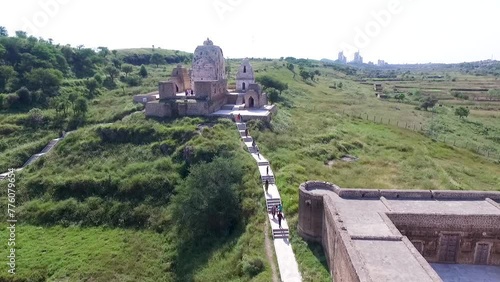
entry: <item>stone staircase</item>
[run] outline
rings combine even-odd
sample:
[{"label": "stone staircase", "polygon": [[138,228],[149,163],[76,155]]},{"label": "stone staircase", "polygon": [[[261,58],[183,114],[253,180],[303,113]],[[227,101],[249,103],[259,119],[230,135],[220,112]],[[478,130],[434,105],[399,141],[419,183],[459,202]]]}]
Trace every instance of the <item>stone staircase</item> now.
[{"label": "stone staircase", "polygon": [[61,140],[59,137],[58,139],[54,139],[49,142],[40,153],[43,154],[47,153],[54,148],[57,143]]},{"label": "stone staircase", "polygon": [[270,199],[266,199],[266,203],[268,212],[271,212],[271,208],[274,206],[281,204],[281,199],[279,198],[268,198]]},{"label": "stone staircase", "polygon": [[281,238],[288,238],[289,236],[289,229],[281,229],[277,228],[279,229],[274,229],[272,230],[273,236],[274,239]]},{"label": "stone staircase", "polygon": [[[253,139],[248,131],[248,136],[246,136],[245,131],[247,128],[245,123],[241,122],[240,123],[236,117],[236,124],[241,138],[245,143],[247,149],[257,163],[259,172],[263,186],[262,188],[266,198],[266,209],[272,232],[273,240],[279,267],[281,277],[281,281],[290,282],[302,281],[301,275],[298,269],[298,265],[295,258],[289,239],[290,234],[288,224],[286,219],[283,219],[281,223],[281,229],[279,226],[277,215],[273,218],[271,211],[272,207],[283,203],[282,202],[278,188],[275,184],[275,177],[269,162],[265,157],[257,153],[258,146],[255,144],[256,149],[252,145]],[[267,179],[269,186],[267,191],[265,191],[265,183]]]},{"label": "stone staircase", "polygon": [[23,165],[22,168],[23,168],[29,165],[34,162],[42,156],[46,154],[44,153],[33,154]]}]

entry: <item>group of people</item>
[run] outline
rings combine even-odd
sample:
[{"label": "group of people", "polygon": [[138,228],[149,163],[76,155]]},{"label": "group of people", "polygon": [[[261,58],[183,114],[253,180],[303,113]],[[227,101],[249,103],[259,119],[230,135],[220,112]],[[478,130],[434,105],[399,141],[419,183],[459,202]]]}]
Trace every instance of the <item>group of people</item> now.
[{"label": "group of people", "polygon": [[279,228],[283,228],[282,227],[281,223],[283,219],[284,221],[284,216],[282,212],[282,208],[283,209],[281,202],[280,204],[271,207],[271,213],[273,217],[274,220],[276,216],[278,219]]},{"label": "group of people", "polygon": [[194,96],[194,92],[191,88],[191,90],[185,90],[185,95],[187,96],[191,96],[189,95]]}]

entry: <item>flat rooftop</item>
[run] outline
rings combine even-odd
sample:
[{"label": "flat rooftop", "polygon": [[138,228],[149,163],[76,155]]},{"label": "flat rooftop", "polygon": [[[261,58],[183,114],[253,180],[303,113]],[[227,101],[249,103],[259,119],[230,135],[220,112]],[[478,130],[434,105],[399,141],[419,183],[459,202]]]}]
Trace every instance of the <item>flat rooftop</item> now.
[{"label": "flat rooftop", "polygon": [[[351,240],[352,245],[357,252],[366,270],[373,281],[408,281],[439,281],[439,277],[445,281],[500,281],[500,266],[487,266],[488,272],[481,276],[475,277],[489,277],[486,279],[467,280],[463,277],[473,276],[477,272],[483,268],[477,265],[462,268],[458,265],[442,266],[432,266],[418,253],[409,240],[399,232],[387,215],[392,213],[438,215],[496,215],[500,216],[500,193],[496,192],[488,193],[483,197],[474,192],[466,193],[451,191],[448,195],[442,191],[398,191],[394,190],[383,196],[383,190],[353,189],[346,189],[337,187],[333,190],[318,188],[306,189],[309,194],[323,195],[325,205],[332,204]],[[445,280],[455,276],[456,280]],[[462,271],[453,273],[457,268]]]}]

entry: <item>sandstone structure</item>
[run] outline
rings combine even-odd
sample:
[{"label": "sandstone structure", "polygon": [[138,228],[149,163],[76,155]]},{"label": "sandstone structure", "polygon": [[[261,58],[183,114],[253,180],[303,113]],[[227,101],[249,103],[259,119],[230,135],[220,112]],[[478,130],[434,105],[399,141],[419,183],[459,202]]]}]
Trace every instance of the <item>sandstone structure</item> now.
[{"label": "sandstone structure", "polygon": [[[443,281],[429,263],[467,264],[500,266],[500,192],[439,191],[343,189],[331,183],[310,181],[302,184],[299,189],[299,215],[298,232],[305,239],[322,243],[333,280],[340,281]],[[495,275],[494,280],[500,278]]]},{"label": "sandstone structure", "polygon": [[226,111],[222,111],[219,115],[232,115],[239,114],[252,118],[252,112],[233,112],[241,110],[262,110],[254,115],[269,119],[276,110],[274,106],[268,106],[267,96],[262,90],[260,85],[256,84],[253,69],[247,58],[243,61],[237,74],[237,89],[231,93],[228,89],[228,81],[226,75],[225,61],[222,49],[214,44],[209,38],[201,45],[196,48],[193,56],[192,69],[189,70],[179,65],[173,70],[169,81],[159,82],[159,100],[151,101],[150,97],[139,96],[134,101],[144,101],[146,116],[157,117],[202,116],[211,115],[225,107]]}]

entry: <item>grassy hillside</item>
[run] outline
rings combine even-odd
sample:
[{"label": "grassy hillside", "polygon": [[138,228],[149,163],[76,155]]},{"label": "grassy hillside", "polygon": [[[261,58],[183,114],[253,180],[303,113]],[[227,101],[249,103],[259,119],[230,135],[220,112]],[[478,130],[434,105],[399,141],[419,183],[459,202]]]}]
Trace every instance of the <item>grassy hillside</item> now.
[{"label": "grassy hillside", "polygon": [[[18,229],[18,279],[64,280],[75,281],[184,281],[271,281],[271,270],[265,254],[263,230],[265,219],[264,202],[254,161],[242,149],[237,131],[231,121],[188,118],[171,121],[146,120],[142,113],[136,113],[112,125],[88,126],[68,135],[52,153],[36,162],[16,177],[18,210],[20,216]],[[235,188],[239,200],[232,210],[242,219],[222,236],[215,237],[208,232],[195,241],[179,235],[192,229],[174,216],[172,200],[184,187],[193,167],[212,161],[217,156],[229,161],[233,158],[244,173]],[[9,279],[7,272],[3,271],[0,277]],[[2,181],[2,190],[7,183]]]}]

